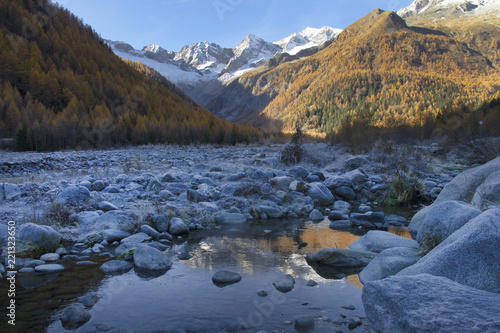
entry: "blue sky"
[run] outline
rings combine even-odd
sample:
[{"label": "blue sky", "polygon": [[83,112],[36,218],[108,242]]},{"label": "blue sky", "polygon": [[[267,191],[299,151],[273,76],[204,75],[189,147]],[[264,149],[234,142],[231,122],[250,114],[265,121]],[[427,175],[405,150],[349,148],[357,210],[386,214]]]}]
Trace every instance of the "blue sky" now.
[{"label": "blue sky", "polygon": [[336,28],[344,28],[376,8],[387,10],[397,10],[411,4],[411,0],[257,0],[79,0],[55,0],[95,29],[103,38],[126,42],[138,49],[155,42],[167,50],[178,51],[185,45],[205,41],[213,42],[225,47],[235,47],[249,34],[254,34],[268,41],[273,42],[308,27],[320,28],[326,25]]}]

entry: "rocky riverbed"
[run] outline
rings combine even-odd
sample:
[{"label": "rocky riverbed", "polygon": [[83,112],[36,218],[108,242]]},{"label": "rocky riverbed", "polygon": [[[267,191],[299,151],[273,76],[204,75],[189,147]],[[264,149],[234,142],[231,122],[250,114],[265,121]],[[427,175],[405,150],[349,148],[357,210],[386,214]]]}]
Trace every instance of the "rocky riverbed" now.
[{"label": "rocky riverbed", "polygon": [[[149,277],[160,276],[174,266],[173,249],[177,244],[212,231],[250,226],[278,220],[289,221],[300,219],[330,224],[329,230],[369,233],[358,242],[350,245],[349,250],[341,249],[334,243],[323,246],[328,248],[318,252],[307,251],[301,255],[321,276],[332,279],[341,279],[360,272],[366,265],[382,260],[376,253],[392,258],[390,276],[419,260],[421,244],[386,232],[389,228],[405,226],[420,206],[411,207],[403,213],[393,214],[382,208],[378,201],[391,188],[396,166],[399,172],[414,172],[420,178],[421,190],[434,199],[459,172],[460,165],[435,159],[436,146],[418,148],[430,157],[426,166],[420,167],[421,155],[391,155],[375,152],[355,157],[341,147],[315,143],[303,145],[307,155],[301,164],[290,167],[279,162],[281,145],[222,147],[145,147],[105,151],[85,151],[46,153],[0,153],[0,240],[5,241],[9,221],[16,221],[16,255],[32,258],[15,260],[18,273],[46,277],[64,270],[61,260],[72,260],[84,266],[86,257],[104,256],[114,258],[101,264],[100,269],[104,274],[124,273],[133,268],[139,276]],[[63,328],[79,327],[90,320],[88,307],[75,304],[66,308],[60,316]],[[224,270],[211,279],[220,284],[240,283],[241,274]],[[315,317],[295,318],[295,328],[302,329],[314,325]],[[276,281],[284,293],[293,286],[294,275]],[[345,322],[345,326],[369,328],[353,318],[353,323]],[[188,251],[174,254],[187,261],[192,254]],[[363,279],[372,280],[378,273],[365,273]],[[306,242],[298,242],[297,249],[309,246]],[[2,277],[6,274],[4,267],[0,266]],[[446,237],[451,231],[439,237]]]}]

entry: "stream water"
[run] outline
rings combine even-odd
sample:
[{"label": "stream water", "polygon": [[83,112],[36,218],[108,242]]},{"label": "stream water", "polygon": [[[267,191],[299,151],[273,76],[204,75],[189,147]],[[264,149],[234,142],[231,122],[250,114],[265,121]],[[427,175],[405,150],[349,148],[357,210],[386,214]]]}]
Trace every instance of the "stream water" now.
[{"label": "stream water", "polygon": [[[16,295],[16,327],[6,325],[6,313],[8,285],[4,279],[0,285],[2,316],[0,332],[66,332],[58,318],[61,310],[84,295],[96,294],[100,300],[89,310],[92,316],[89,321],[73,332],[222,332],[237,331],[246,326],[249,332],[296,332],[301,330],[288,323],[301,315],[309,315],[315,318],[314,328],[305,331],[332,332],[336,326],[346,331],[348,318],[354,316],[363,318],[365,314],[361,300],[361,285],[356,274],[339,279],[329,279],[321,276],[304,261],[306,254],[330,247],[345,248],[364,233],[355,231],[337,231],[330,229],[328,220],[320,223],[304,221],[270,221],[244,226],[232,226],[193,234],[183,243],[176,244],[171,251],[173,267],[161,276],[149,276],[133,270],[121,275],[105,275],[99,268],[102,263],[112,258],[105,255],[90,257],[96,264],[81,266],[73,260],[60,260],[66,269],[44,284],[32,275],[18,275]],[[223,287],[216,286],[211,280],[212,274],[223,269],[237,272],[243,276],[239,283]],[[294,289],[287,293],[279,293],[271,283],[286,274],[291,274],[296,280]],[[369,328],[362,324],[351,332],[368,332]],[[392,232],[408,236],[405,229],[393,229]],[[306,284],[311,279],[318,283],[314,288]],[[178,254],[189,255],[189,260],[178,259]],[[265,291],[269,294],[265,298],[258,295],[258,291]],[[353,305],[354,310],[348,310],[341,307]],[[306,242],[307,246],[299,248],[301,242]]]}]

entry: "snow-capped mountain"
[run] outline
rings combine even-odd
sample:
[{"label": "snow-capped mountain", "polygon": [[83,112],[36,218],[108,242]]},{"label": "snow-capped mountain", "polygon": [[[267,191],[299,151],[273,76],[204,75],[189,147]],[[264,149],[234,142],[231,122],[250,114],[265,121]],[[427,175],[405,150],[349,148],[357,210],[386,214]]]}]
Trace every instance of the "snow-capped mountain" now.
[{"label": "snow-capped mountain", "polygon": [[298,33],[294,33],[287,37],[282,39],[274,44],[279,45],[283,50],[283,51],[293,55],[297,54],[299,51],[320,45],[327,41],[332,39],[339,35],[342,30],[329,27],[326,26],[320,29],[311,28],[309,27]]},{"label": "snow-capped mountain", "polygon": [[141,50],[136,50],[130,45],[123,42],[107,41],[115,54],[123,58],[144,63],[159,72],[187,93],[196,95],[196,90],[211,81],[217,80],[221,84],[241,75],[246,72],[262,65],[278,54],[287,53],[294,55],[303,50],[319,46],[337,36],[342,30],[324,27],[320,29],[307,28],[300,32],[291,35],[277,42],[270,43],[254,35],[249,35],[237,46],[233,48],[224,48],[214,43],[202,42],[184,46],[179,52],[168,51],[156,44],[146,46]]},{"label": "snow-capped mountain", "polygon": [[449,14],[449,11],[453,11],[457,14],[479,16],[487,14],[500,14],[500,0],[415,0],[412,4],[398,11],[398,13],[401,17],[406,18],[423,13],[426,14],[431,14],[438,13],[441,15]]}]

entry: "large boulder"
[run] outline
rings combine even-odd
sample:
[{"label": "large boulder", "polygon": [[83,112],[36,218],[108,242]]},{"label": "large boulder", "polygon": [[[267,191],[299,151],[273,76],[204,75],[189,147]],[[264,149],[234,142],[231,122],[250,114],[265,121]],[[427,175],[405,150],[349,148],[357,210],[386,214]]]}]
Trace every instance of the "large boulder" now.
[{"label": "large boulder", "polygon": [[278,176],[280,177],[275,177],[270,180],[270,182],[276,189],[285,191],[288,190],[290,185],[294,180],[292,177],[288,176]]},{"label": "large boulder", "polygon": [[492,209],[483,213],[463,226],[440,244],[414,265],[403,270],[397,275],[415,275],[424,273],[446,277],[452,280],[471,287],[492,292],[500,293],[500,247],[500,209]]},{"label": "large boulder", "polygon": [[397,247],[404,247],[419,250],[419,246],[417,242],[413,240],[394,234],[385,231],[371,230],[366,234],[355,241],[348,246],[349,250],[371,252],[379,253],[387,249]]},{"label": "large boulder", "polygon": [[334,198],[332,194],[328,188],[324,185],[321,183],[313,183],[309,185],[309,187],[306,192],[306,195],[311,197],[316,205],[322,206],[326,206],[330,205],[334,202]]},{"label": "large boulder", "polygon": [[471,288],[449,280],[445,278],[423,274],[412,276],[397,276],[367,283],[363,289],[362,299],[367,317],[374,331],[379,332],[437,332],[444,333],[467,332],[500,332],[500,311],[498,311],[500,302],[500,295]]},{"label": "large boulder", "polygon": [[4,183],[0,183],[0,201],[5,200],[9,200],[17,198],[21,193],[20,189],[17,184]]},{"label": "large boulder", "polygon": [[489,175],[498,172],[500,169],[500,157],[499,157],[481,166],[467,170],[455,177],[452,181],[448,183],[440,193],[433,204],[421,210],[413,217],[409,226],[409,231],[412,237],[416,239],[421,223],[428,212],[433,206],[443,202],[456,200],[471,203],[478,187],[487,179]]},{"label": "large boulder", "polygon": [[472,204],[478,208],[482,209],[494,206],[500,206],[500,171],[498,171],[489,175],[484,182],[480,185],[476,191],[472,200]]},{"label": "large boulder", "polygon": [[384,279],[389,276],[395,275],[403,269],[415,264],[420,258],[419,254],[420,252],[417,248],[409,247],[392,247],[380,252],[359,274],[360,282],[364,284],[371,281]]},{"label": "large boulder", "polygon": [[418,243],[425,246],[429,242],[433,243],[436,245],[440,243],[472,219],[481,214],[481,211],[473,206],[461,201],[446,201],[433,206],[427,213],[420,226],[417,236]]},{"label": "large boulder", "polygon": [[171,269],[172,263],[166,254],[150,246],[141,244],[136,247],[134,254],[134,264],[140,269],[157,271],[160,270],[166,270]]},{"label": "large boulder", "polygon": [[351,171],[357,169],[366,165],[369,163],[370,163],[369,160],[361,156],[356,156],[346,160],[343,164],[343,168],[346,170]]},{"label": "large boulder", "polygon": [[71,205],[82,204],[90,198],[90,191],[84,186],[70,186],[62,191],[57,197],[56,200],[58,203],[67,204]]},{"label": "large boulder", "polygon": [[19,227],[18,234],[19,242],[27,244],[33,244],[39,247],[43,250],[47,252],[54,252],[58,247],[60,243],[61,239],[61,234],[49,226],[42,225],[38,225],[33,223],[25,223]]},{"label": "large boulder", "polygon": [[375,258],[376,253],[363,251],[356,251],[343,249],[331,248],[326,248],[314,253],[308,254],[306,257],[307,262],[311,265],[317,264],[318,265],[324,265],[336,268],[358,268],[365,267],[369,262]]}]

